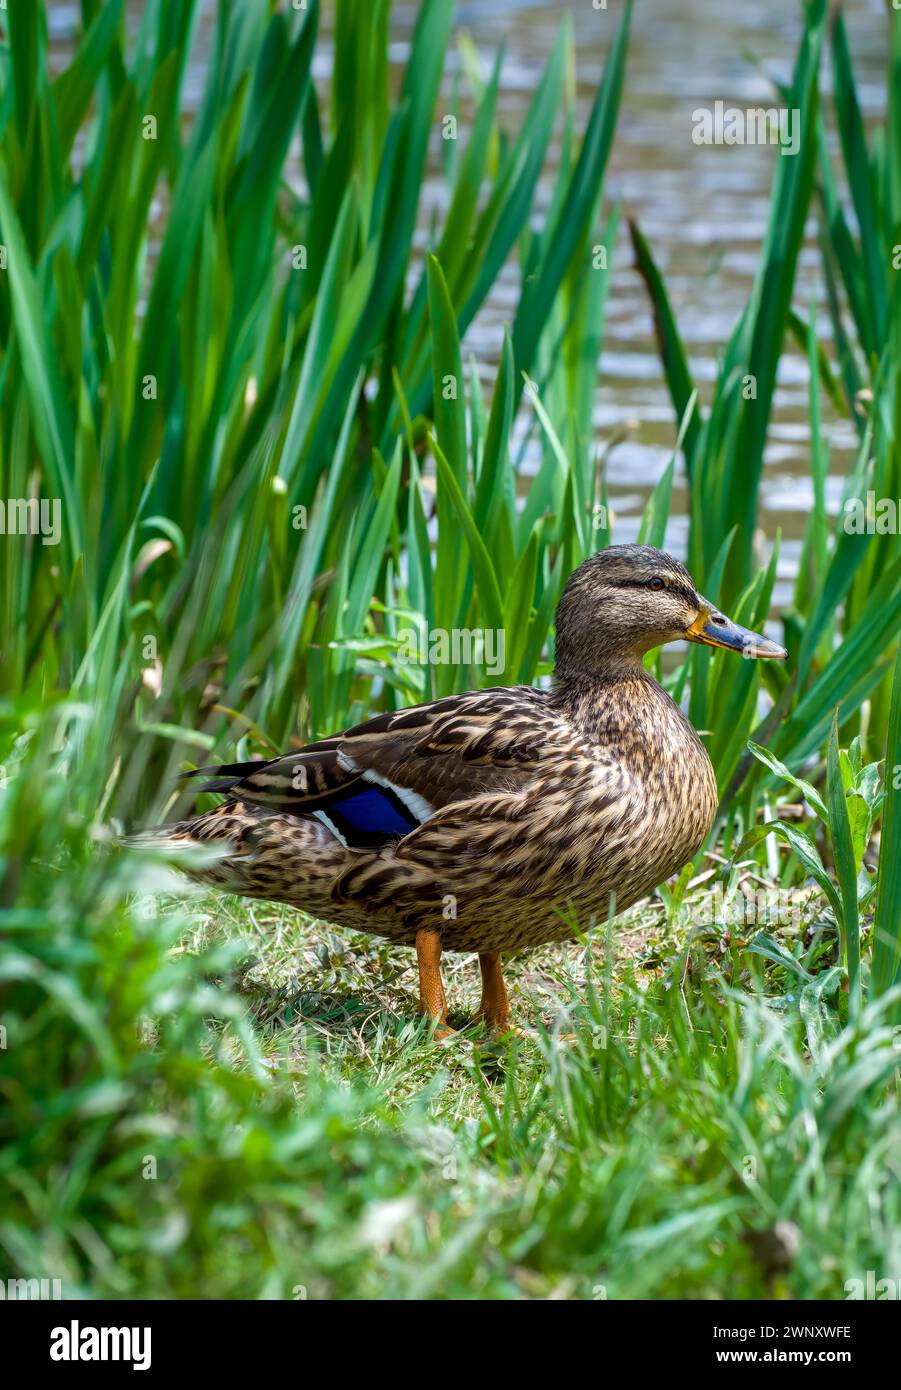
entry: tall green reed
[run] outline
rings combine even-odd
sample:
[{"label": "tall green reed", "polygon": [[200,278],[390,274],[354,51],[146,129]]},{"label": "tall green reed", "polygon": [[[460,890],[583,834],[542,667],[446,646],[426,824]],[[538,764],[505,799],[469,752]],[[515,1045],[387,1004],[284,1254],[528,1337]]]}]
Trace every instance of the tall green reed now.
[{"label": "tall green reed", "polygon": [[[513,674],[527,680],[538,669],[561,580],[593,542],[596,472],[591,443],[591,380],[602,331],[607,272],[593,267],[602,185],[622,87],[630,5],[612,34],[608,65],[581,140],[566,79],[573,37],[564,23],[518,134],[508,139],[497,117],[500,57],[486,79],[473,71],[465,111],[457,86],[444,118],[438,100],[453,14],[452,0],[424,0],[396,97],[388,77],[388,1],[338,0],[331,96],[321,97],[311,79],[320,9],[271,13],[258,4],[219,5],[198,113],[183,119],[186,71],[197,19],[195,0],[151,0],[130,42],[120,2],[83,5],[84,31],[68,67],[51,81],[43,9],[12,0],[0,115],[0,223],[9,269],[1,281],[0,466],[9,496],[61,498],[63,543],[5,547],[0,558],[0,604],[11,655],[0,676],[6,688],[68,689],[101,705],[95,752],[143,731],[195,752],[226,737],[267,747],[324,732],[370,702],[376,669],[385,701],[408,699],[422,687],[422,673],[396,672],[377,656],[407,612],[428,626],[510,626]],[[522,261],[521,291],[490,412],[460,343],[511,253]],[[510,448],[513,419],[530,373],[566,428],[573,465],[552,430],[542,426],[544,463],[524,515],[516,508],[517,472]],[[447,218],[431,230],[425,262],[413,251],[431,145],[452,119],[469,135],[446,143]],[[531,211],[556,127],[564,137],[552,204],[537,225]],[[466,670],[424,673],[434,691],[487,678],[479,662]],[[140,776],[151,786],[167,760],[159,740]]]}]

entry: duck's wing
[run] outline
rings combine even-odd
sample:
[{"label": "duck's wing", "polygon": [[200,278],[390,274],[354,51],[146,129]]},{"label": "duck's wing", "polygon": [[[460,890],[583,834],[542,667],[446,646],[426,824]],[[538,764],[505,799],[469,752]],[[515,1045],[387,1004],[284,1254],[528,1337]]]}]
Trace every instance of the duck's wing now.
[{"label": "duck's wing", "polygon": [[413,832],[443,807],[492,792],[526,790],[548,750],[559,747],[562,734],[560,717],[549,708],[546,695],[529,687],[505,687],[465,693],[404,710],[382,714],[337,735],[308,746],[294,754],[264,762],[202,768],[187,776],[211,776],[202,789],[223,792],[285,815],[314,815],[351,849],[374,849]]}]

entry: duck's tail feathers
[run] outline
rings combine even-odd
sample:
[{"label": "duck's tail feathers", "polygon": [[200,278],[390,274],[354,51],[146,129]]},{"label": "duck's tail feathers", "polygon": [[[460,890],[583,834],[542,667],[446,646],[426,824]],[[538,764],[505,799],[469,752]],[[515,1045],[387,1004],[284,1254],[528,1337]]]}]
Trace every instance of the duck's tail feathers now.
[{"label": "duck's tail feathers", "polygon": [[270,765],[274,760],[257,760],[243,763],[226,765],[210,765],[179,774],[177,780],[182,781],[202,777],[211,778],[194,789],[198,792],[228,792],[253,774]]},{"label": "duck's tail feathers", "polygon": [[169,858],[183,858],[194,867],[200,867],[215,862],[229,854],[231,848],[226,841],[203,838],[194,833],[196,822],[178,822],[120,836],[115,840],[118,847],[145,852],[156,852],[165,854]]}]

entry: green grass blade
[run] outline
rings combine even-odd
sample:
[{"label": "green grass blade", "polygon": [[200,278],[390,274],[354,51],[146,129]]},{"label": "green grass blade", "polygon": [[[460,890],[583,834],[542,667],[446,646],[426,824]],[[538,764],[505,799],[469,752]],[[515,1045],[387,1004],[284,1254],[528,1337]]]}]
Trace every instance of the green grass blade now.
[{"label": "green grass blade", "polygon": [[[483,609],[486,625],[499,631],[503,628],[504,614],[500,588],[491,558],[479,532],[470,508],[436,439],[432,435],[430,443],[439,477],[446,490],[446,503],[444,513],[439,515],[439,533],[442,526],[451,527],[454,514],[466,537],[475,584]],[[436,613],[440,611],[436,602]]]},{"label": "green grass blade", "polygon": [[838,731],[838,714],[837,709],[833,717],[828,747],[827,766],[827,787],[831,836],[842,907],[843,949],[848,970],[850,1015],[853,1019],[858,1017],[860,1010],[860,939],[856,865],[847,805],[839,758]]},{"label": "green grass blade", "polygon": [[873,932],[874,946],[871,977],[873,993],[882,993],[901,981],[901,645],[899,647],[894,667],[891,702],[885,756],[885,798],[879,849],[879,862]]},{"label": "green grass blade", "polygon": [[608,57],[600,88],[595,100],[577,162],[561,202],[557,221],[548,227],[542,239],[541,258],[534,275],[530,276],[516,315],[513,332],[513,346],[518,372],[531,371],[548,308],[553,303],[572,257],[582,243],[596,206],[615,131],[624,77],[629,29],[632,11],[632,0],[628,0]]},{"label": "green grass blade", "polygon": [[57,356],[50,337],[50,326],[45,315],[38,283],[30,263],[21,227],[12,205],[4,173],[0,166],[0,233],[7,248],[8,275],[23,373],[30,393],[32,422],[53,494],[62,500],[64,512],[64,532],[72,559],[76,559],[82,549],[80,508],[71,483],[71,473],[74,438],[72,417],[57,367]]}]

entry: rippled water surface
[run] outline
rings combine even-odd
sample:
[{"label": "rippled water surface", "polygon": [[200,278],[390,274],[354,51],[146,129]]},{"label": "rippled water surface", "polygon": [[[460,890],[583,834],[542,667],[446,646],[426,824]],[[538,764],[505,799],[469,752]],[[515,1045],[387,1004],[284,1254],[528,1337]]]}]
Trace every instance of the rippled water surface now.
[{"label": "rippled water surface", "polygon": [[[773,105],[772,78],[789,78],[800,35],[799,6],[788,0],[760,0],[753,5],[697,0],[683,7],[668,0],[637,0],[623,101],[605,192],[641,225],[663,272],[697,383],[708,397],[717,358],[749,296],[765,230],[777,150],[759,146],[700,146],[692,143],[692,111],[720,100],[739,107]],[[614,259],[596,417],[601,436],[627,425],[629,437],[609,454],[608,474],[617,540],[634,539],[645,498],[671,456],[676,424],[653,340],[647,296],[622,235]],[[565,7],[571,15],[577,44],[579,93],[584,112],[592,99],[621,7],[612,0],[605,12],[582,0],[567,5],[488,3],[464,5],[458,13],[486,54],[503,41],[507,47],[506,106],[513,120],[529,98]],[[792,573],[812,496],[808,470],[807,368],[802,356],[790,349],[783,358],[766,457],[760,522],[769,537],[783,530],[782,581]],[[860,0],[845,7],[864,116],[880,120],[885,104],[885,8],[875,0]],[[812,221],[794,298],[800,310],[816,295],[822,332],[828,330]],[[852,428],[826,414],[828,437],[833,456],[832,505],[837,507],[840,482],[855,449]],[[472,337],[480,354],[497,350],[499,326],[509,309],[502,291],[480,320]],[[679,552],[684,540],[686,499],[677,489],[667,544]],[[829,86],[828,61],[823,64],[824,85]],[[788,597],[784,582],[776,599]]]},{"label": "rippled water surface", "polygon": [[[717,100],[740,107],[773,105],[772,79],[789,77],[800,34],[799,4],[789,0],[758,0],[752,5],[699,0],[680,6],[669,0],[637,0],[623,102],[605,190],[644,230],[665,277],[696,380],[708,394],[717,358],[750,292],[767,218],[770,187],[779,153],[770,146],[696,146],[692,140],[692,112]],[[609,454],[608,478],[616,541],[634,538],[645,499],[670,457],[676,429],[653,339],[647,298],[623,236],[615,249],[596,412],[599,439],[625,426],[628,435]],[[562,18],[568,11],[575,29],[580,116],[587,115],[622,8],[618,0],[599,10],[589,0],[549,3],[518,0],[471,0],[458,6],[457,16],[488,62],[501,43],[506,51],[500,110],[508,129],[514,132],[534,91]],[[807,374],[804,358],[791,349],[783,357],[766,458],[760,523],[770,539],[780,527],[784,535],[782,581],[792,572],[811,496],[808,471]],[[884,78],[887,24],[883,0],[851,0],[845,7],[861,100],[867,121],[881,119],[885,99]],[[510,320],[518,295],[516,266],[509,265],[468,335],[466,346],[483,366],[486,381],[492,378],[504,323]],[[812,221],[795,294],[796,307],[805,311],[812,295],[819,301],[821,331],[827,327]],[[832,506],[855,445],[850,427],[826,414],[826,427],[833,460]],[[196,105],[202,87],[213,0],[202,0],[203,13],[188,75],[188,103]],[[406,60],[417,5],[394,5],[391,58],[400,68]],[[51,4],[48,13],[60,60],[77,19],[77,5]],[[684,541],[685,493],[676,489],[668,543],[678,553]],[[326,0],[316,78],[327,83],[331,65],[327,42],[333,8]],[[423,198],[423,227],[433,208],[446,206],[443,185],[430,177]],[[537,204],[548,196],[553,161]],[[823,65],[824,85],[829,86],[828,61]]]}]

